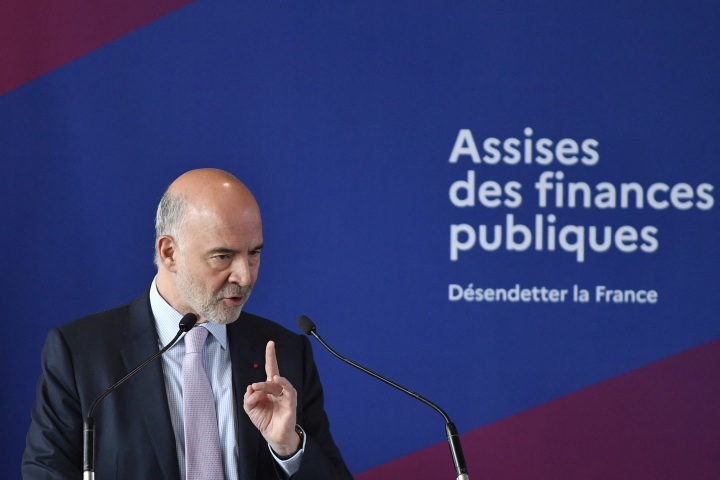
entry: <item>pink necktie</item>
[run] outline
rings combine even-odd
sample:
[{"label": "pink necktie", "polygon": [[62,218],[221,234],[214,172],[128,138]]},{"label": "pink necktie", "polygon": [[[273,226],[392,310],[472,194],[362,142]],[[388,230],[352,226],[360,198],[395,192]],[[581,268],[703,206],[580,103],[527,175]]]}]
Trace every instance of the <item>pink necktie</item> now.
[{"label": "pink necktie", "polygon": [[185,345],[186,349],[182,370],[186,466],[186,480],[224,480],[224,476],[214,398],[210,384],[202,364],[202,352],[208,332],[206,328],[196,326],[185,335]]}]

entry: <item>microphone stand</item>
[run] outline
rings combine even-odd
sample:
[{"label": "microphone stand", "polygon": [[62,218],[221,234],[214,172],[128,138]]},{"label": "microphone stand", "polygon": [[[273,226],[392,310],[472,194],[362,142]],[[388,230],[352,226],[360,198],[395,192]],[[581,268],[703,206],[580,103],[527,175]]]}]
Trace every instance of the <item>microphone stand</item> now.
[{"label": "microphone stand", "polygon": [[298,318],[297,323],[300,329],[307,335],[311,335],[317,339],[323,346],[335,356],[341,360],[362,371],[398,389],[431,407],[439,413],[444,419],[446,423],[445,431],[457,475],[457,480],[469,480],[464,457],[461,446],[458,432],[454,424],[446,413],[437,405],[418,394],[374,372],[342,356],[335,351],[317,334],[315,325],[309,318],[303,315]]},{"label": "microphone stand", "polygon": [[83,426],[83,480],[94,480],[94,468],[95,424],[93,416],[93,412],[98,403],[110,393],[122,384],[127,380],[145,367],[175,344],[182,334],[190,330],[197,323],[197,316],[192,313],[187,313],[181,320],[179,326],[180,329],[176,336],[164,347],[107,389],[93,401],[88,410]]}]

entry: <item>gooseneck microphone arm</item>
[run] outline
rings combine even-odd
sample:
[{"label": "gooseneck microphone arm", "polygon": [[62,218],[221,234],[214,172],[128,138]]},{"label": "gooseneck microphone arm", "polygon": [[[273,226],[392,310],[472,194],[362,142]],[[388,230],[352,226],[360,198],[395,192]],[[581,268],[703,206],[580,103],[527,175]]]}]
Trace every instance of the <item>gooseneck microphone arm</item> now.
[{"label": "gooseneck microphone arm", "polygon": [[467,470],[457,430],[454,424],[446,413],[437,405],[418,394],[374,372],[342,356],[332,349],[317,333],[315,324],[307,316],[303,315],[297,319],[297,325],[306,335],[310,335],[314,337],[329,351],[335,356],[341,360],[362,371],[396,388],[431,407],[439,413],[444,419],[446,423],[446,433],[453,461],[457,475],[457,480],[468,480]]},{"label": "gooseneck microphone arm", "polygon": [[447,414],[437,405],[418,394],[382,376],[342,356],[332,349],[317,333],[313,324],[313,329],[308,334],[314,337],[329,351],[335,356],[343,361],[364,372],[396,388],[424,403],[436,410],[444,419],[447,423],[451,423],[451,421]]},{"label": "gooseneck microphone arm", "polygon": [[197,316],[192,313],[187,313],[181,320],[179,324],[179,330],[176,336],[164,347],[107,389],[93,401],[88,410],[87,416],[84,421],[83,436],[83,480],[94,480],[94,430],[95,428],[93,416],[93,412],[98,403],[110,393],[161,355],[176,343],[182,334],[189,331],[197,322]]}]

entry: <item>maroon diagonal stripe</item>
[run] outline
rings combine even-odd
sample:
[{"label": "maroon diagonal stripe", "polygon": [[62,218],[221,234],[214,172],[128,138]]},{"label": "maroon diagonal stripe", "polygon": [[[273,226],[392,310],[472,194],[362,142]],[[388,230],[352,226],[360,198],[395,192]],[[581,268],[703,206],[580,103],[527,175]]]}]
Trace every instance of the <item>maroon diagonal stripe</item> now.
[{"label": "maroon diagonal stripe", "polygon": [[[461,436],[471,479],[594,480],[623,479],[643,480],[720,479],[720,340],[715,340],[624,374],[470,432]],[[443,442],[356,475],[355,480],[387,480],[401,478],[426,480],[455,477],[447,444]]]},{"label": "maroon diagonal stripe", "polygon": [[193,1],[189,0],[1,0],[0,5],[0,95],[36,78]]}]

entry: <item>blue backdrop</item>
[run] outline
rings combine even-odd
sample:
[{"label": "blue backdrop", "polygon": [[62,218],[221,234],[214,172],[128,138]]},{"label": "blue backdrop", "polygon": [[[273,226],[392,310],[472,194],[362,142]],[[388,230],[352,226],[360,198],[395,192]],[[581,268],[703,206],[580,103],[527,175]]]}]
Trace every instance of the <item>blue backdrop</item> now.
[{"label": "blue backdrop", "polygon": [[[441,404],[463,433],[719,337],[718,210],[713,204],[719,182],[720,86],[720,8],[716,2],[420,2],[250,2],[199,0],[0,97],[0,214],[5,328],[0,349],[2,365],[0,469],[16,479],[40,364],[40,351],[48,330],[85,314],[108,308],[138,296],[153,279],[153,213],[166,185],[189,168],[216,167],[235,173],[254,192],[263,212],[265,246],[259,280],[246,310],[293,328],[297,315],[308,314],[335,349]],[[443,440],[444,432],[437,414],[332,359],[315,345],[333,433],[354,474]],[[568,289],[564,302],[450,299],[451,285],[468,288]],[[503,227],[501,247],[489,252],[462,232],[454,240],[463,247],[451,261],[453,235],[464,224],[477,236],[479,225]],[[489,207],[494,187],[490,183],[482,200],[476,191],[486,182],[518,182],[521,205]],[[595,301],[597,288],[657,291],[657,303]],[[600,253],[588,246],[590,226],[635,229]],[[563,207],[556,206],[557,185],[547,192],[547,206],[541,208],[536,184],[544,172],[563,172]],[[556,250],[536,250],[535,215],[542,215],[545,233],[550,213],[556,216]],[[528,228],[533,240],[525,251],[507,250],[507,215]],[[583,226],[584,261],[562,247],[559,232],[567,225]],[[473,206],[457,207],[451,199],[451,185],[468,177],[474,171]],[[594,200],[590,207],[568,207],[569,182],[587,182]],[[635,182],[643,189],[643,208],[621,208],[621,184]],[[470,130],[481,163],[466,153],[449,162],[461,129]],[[617,206],[600,208],[596,202],[601,181],[617,189]],[[670,202],[665,210],[651,207],[646,192],[656,182],[668,185],[653,198]],[[543,166],[537,140],[550,139],[553,161]],[[588,303],[573,302],[573,285],[588,290]],[[655,251],[652,242],[639,237],[643,227],[654,226]],[[590,138],[598,159],[594,162],[580,145]],[[531,164],[525,163],[525,139],[531,139]],[[577,234],[568,234],[564,245],[572,250]],[[493,160],[493,144],[507,160]],[[460,153],[473,151],[465,140]]]}]

